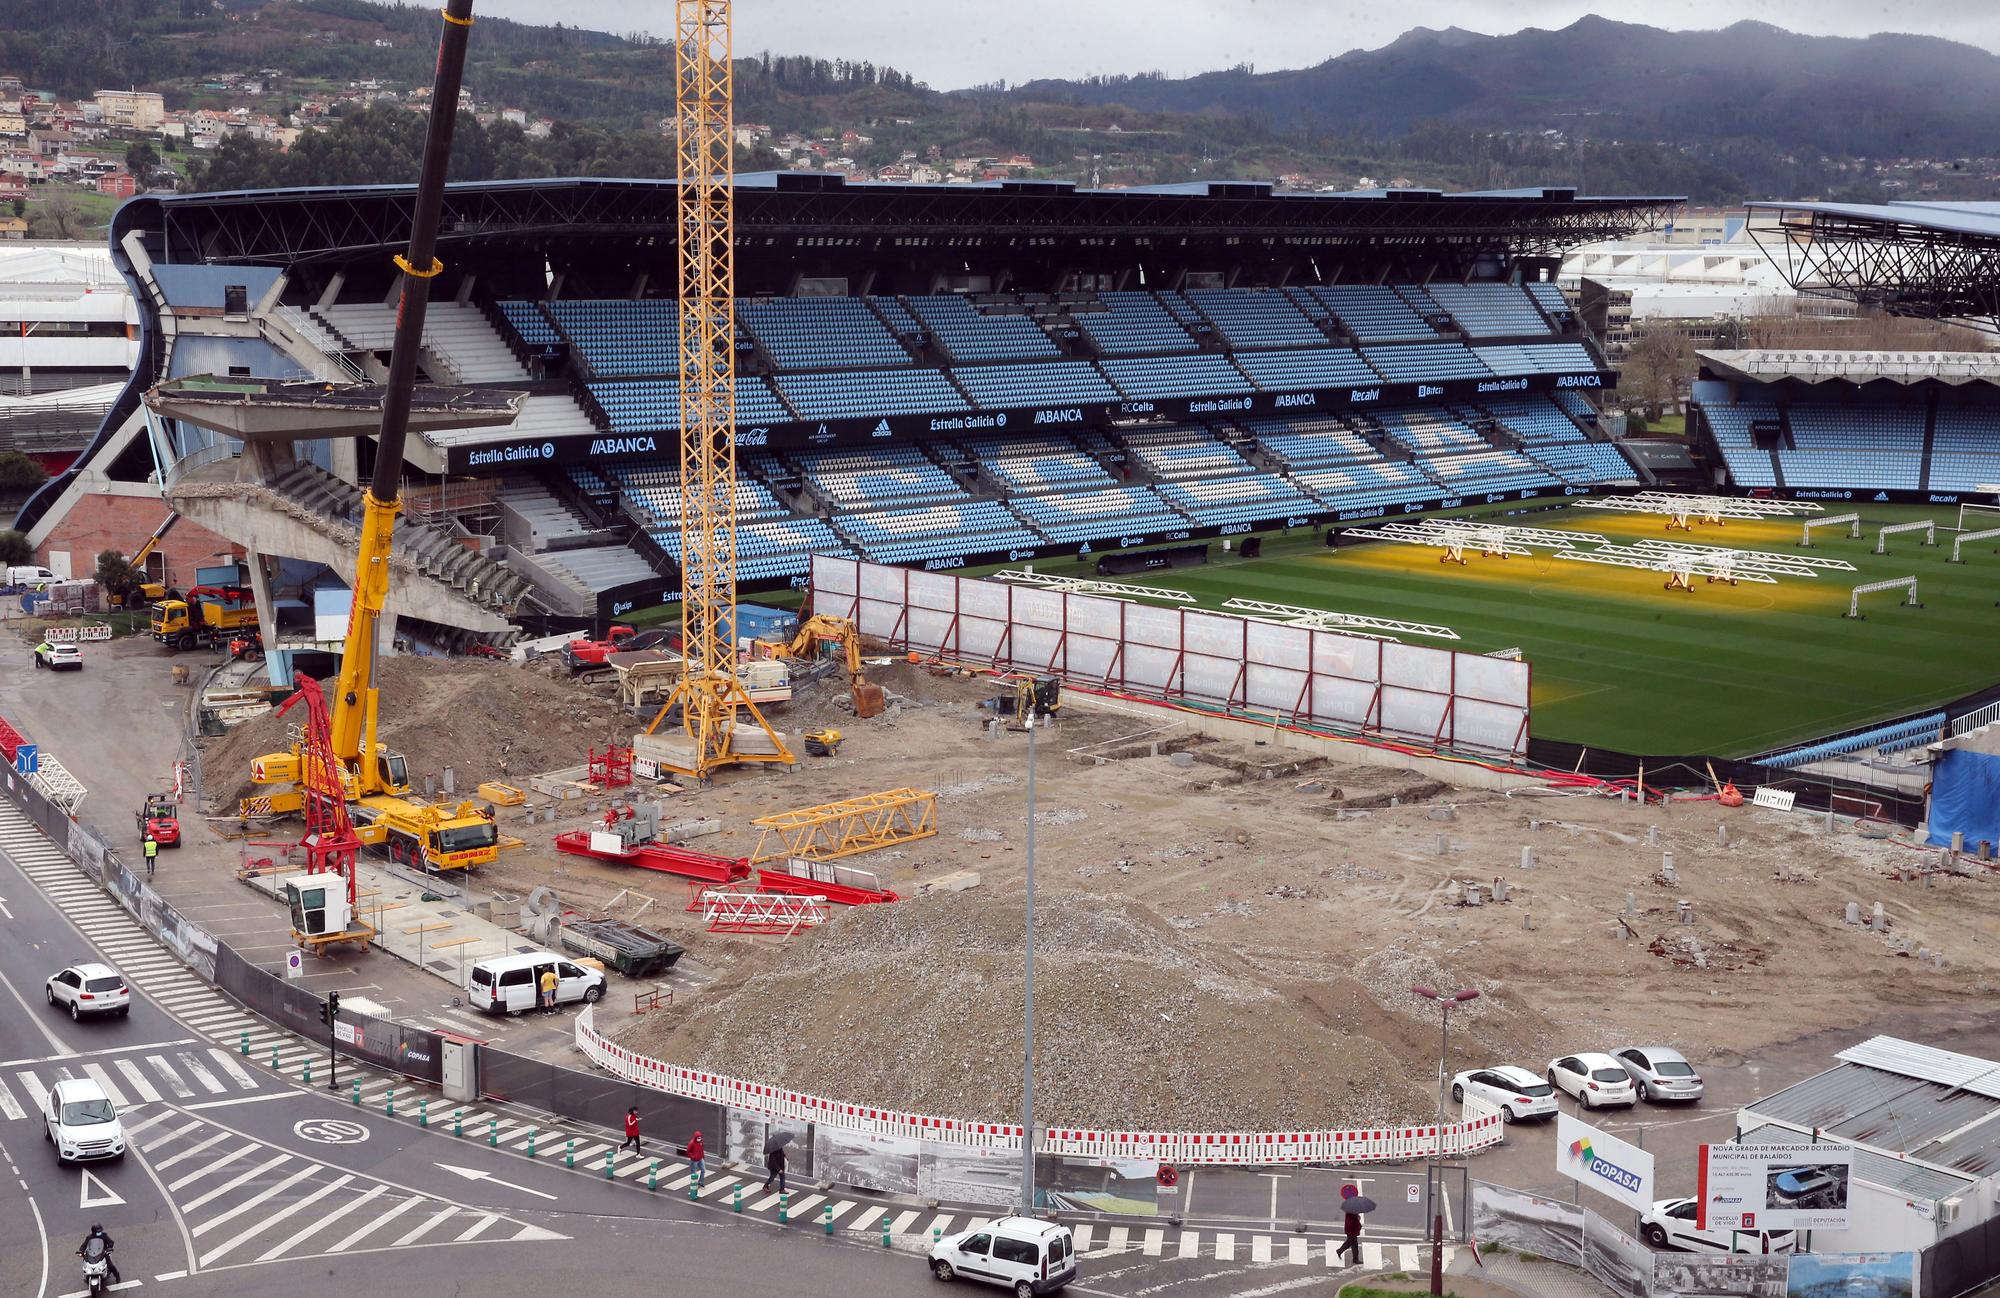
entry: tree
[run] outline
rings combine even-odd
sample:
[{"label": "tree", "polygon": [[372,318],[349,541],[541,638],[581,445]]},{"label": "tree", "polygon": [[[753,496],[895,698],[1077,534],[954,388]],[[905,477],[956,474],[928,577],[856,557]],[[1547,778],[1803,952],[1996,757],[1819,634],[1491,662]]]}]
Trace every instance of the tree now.
[{"label": "tree", "polygon": [[144,574],[115,549],[106,549],[97,556],[95,579],[106,591],[128,606],[134,602],[133,594],[144,581]]},{"label": "tree", "polygon": [[21,197],[15,197],[11,203],[12,210],[15,217],[19,218],[24,216],[26,211],[27,205],[25,198]]},{"label": "tree", "polygon": [[126,169],[134,176],[138,190],[144,191],[152,172],[159,167],[161,160],[159,154],[150,143],[142,140],[131,143],[126,150],[124,157]]},{"label": "tree", "polygon": [[1628,405],[1640,407],[1647,422],[1655,420],[1677,401],[1694,376],[1694,358],[1692,346],[1687,337],[1670,323],[1654,322],[1634,327],[1631,343],[1621,364],[1620,390]]},{"label": "tree", "polygon": [[0,530],[0,566],[24,566],[33,562],[34,548],[26,534],[16,530]]},{"label": "tree", "polygon": [[84,214],[72,195],[58,192],[43,202],[30,222],[29,237],[65,241],[80,239],[85,233],[88,223]]},{"label": "tree", "polygon": [[47,474],[39,464],[30,457],[18,451],[0,452],[0,489],[31,489],[39,486],[46,480]]}]

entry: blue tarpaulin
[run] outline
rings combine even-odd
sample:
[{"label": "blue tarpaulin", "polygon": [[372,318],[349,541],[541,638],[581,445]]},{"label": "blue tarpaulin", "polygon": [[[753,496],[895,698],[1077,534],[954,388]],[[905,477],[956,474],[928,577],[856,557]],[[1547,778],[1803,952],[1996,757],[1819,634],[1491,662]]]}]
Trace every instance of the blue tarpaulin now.
[{"label": "blue tarpaulin", "polygon": [[1947,749],[1940,753],[1933,767],[1928,843],[1938,846],[1949,846],[1953,832],[1962,833],[1968,848],[1984,841],[2000,844],[2000,756],[1961,749]]}]

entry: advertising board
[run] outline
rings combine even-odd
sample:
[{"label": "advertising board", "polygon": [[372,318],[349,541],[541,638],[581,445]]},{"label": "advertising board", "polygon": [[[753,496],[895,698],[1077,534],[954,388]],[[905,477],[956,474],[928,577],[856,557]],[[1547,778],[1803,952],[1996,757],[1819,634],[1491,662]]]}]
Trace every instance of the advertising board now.
[{"label": "advertising board", "polygon": [[1697,1172],[1698,1204],[1697,1224],[1703,1230],[1846,1230],[1849,1226],[1849,1196],[1853,1150],[1840,1144],[1795,1144],[1705,1144],[1700,1147]]},{"label": "advertising board", "polygon": [[1556,1171],[1641,1213],[1650,1209],[1653,1201],[1654,1164],[1651,1154],[1560,1111],[1557,1116]]}]

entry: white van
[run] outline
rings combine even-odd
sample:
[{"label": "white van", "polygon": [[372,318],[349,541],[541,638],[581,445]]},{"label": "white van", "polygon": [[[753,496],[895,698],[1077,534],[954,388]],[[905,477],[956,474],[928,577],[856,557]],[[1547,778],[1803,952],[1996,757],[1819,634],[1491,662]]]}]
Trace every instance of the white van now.
[{"label": "white van", "polygon": [[607,984],[603,973],[582,966],[567,958],[543,950],[482,960],[471,967],[468,975],[467,990],[470,1007],[500,1014],[528,1011],[537,1007],[539,986],[544,971],[553,967],[557,977],[557,1004],[579,1002],[592,1005],[602,998]]},{"label": "white van", "polygon": [[1019,1298],[1055,1292],[1067,1286],[1077,1275],[1070,1229],[1057,1223],[1010,1215],[977,1228],[942,1237],[930,1250],[930,1267],[937,1280],[949,1280],[961,1276],[1008,1288]]},{"label": "white van", "polygon": [[27,566],[10,566],[6,569],[7,579],[6,584],[15,587],[27,587],[38,590],[55,583],[60,579],[46,567],[35,565]]}]

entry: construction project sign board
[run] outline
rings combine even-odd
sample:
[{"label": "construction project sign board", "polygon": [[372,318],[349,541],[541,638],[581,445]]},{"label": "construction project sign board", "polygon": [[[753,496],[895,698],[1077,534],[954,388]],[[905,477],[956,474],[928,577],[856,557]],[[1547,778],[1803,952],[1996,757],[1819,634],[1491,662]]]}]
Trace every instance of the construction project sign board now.
[{"label": "construction project sign board", "polygon": [[1704,1230],[1844,1230],[1850,1227],[1849,1196],[1853,1149],[1840,1144],[1795,1144],[1704,1144],[1699,1149],[1697,1226]]},{"label": "construction project sign board", "polygon": [[1557,1114],[1556,1171],[1641,1213],[1650,1209],[1653,1203],[1654,1165],[1652,1155],[1563,1112]]}]

